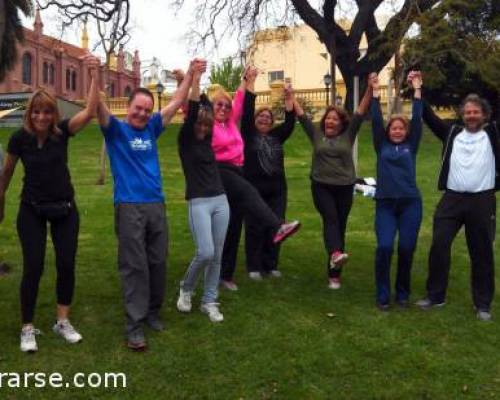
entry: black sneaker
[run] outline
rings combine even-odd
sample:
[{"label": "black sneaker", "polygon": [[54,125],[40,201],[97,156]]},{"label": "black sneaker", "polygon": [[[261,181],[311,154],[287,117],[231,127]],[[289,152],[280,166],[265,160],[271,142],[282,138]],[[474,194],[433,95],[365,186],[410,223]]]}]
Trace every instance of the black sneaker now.
[{"label": "black sneaker", "polygon": [[164,331],[165,329],[164,323],[161,320],[158,316],[148,316],[146,320],[146,324],[152,329],[156,331]]},{"label": "black sneaker", "polygon": [[423,310],[427,310],[433,308],[439,308],[443,307],[446,303],[444,301],[442,302],[434,302],[428,298],[424,298],[419,300],[414,304]]}]

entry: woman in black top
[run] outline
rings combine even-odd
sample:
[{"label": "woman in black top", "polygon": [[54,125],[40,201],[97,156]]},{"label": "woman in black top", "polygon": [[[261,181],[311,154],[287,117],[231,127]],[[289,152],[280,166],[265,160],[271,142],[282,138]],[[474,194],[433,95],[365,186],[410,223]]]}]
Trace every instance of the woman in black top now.
[{"label": "woman in black top", "polygon": [[204,293],[202,298],[201,311],[207,314],[212,322],[222,322],[223,316],[216,302],[218,295],[218,287],[224,241],[229,221],[229,207],[211,144],[213,123],[213,112],[207,98],[203,96],[203,104],[200,104],[200,78],[203,71],[195,71],[193,77],[186,120],[180,131],[178,139],[180,157],[185,176],[186,186],[186,198],[188,202],[190,227],[196,247],[196,253],[189,267],[181,284],[177,307],[180,312],[191,312],[191,298],[200,274],[204,272]]},{"label": "woman in black top", "polygon": [[22,317],[21,350],[29,352],[37,351],[35,336],[38,332],[34,329],[33,322],[39,283],[43,271],[46,246],[47,222],[50,223],[51,235],[55,250],[57,277],[56,291],[57,297],[57,320],[53,328],[54,332],[60,335],[69,343],[79,342],[82,338],[69,322],[68,317],[74,290],[74,274],[79,226],[79,217],[74,198],[74,192],[67,163],[67,154],[68,140],[87,125],[95,114],[98,96],[96,79],[99,60],[89,55],[85,60],[92,77],[87,107],[68,120],[60,121],[56,100],[53,96],[43,89],[37,90],[29,100],[24,118],[24,126],[12,135],[9,142],[2,176],[0,180],[0,223],[4,216],[5,195],[18,160],[22,162],[25,172],[17,223],[17,228],[23,252],[23,273],[20,291]]},{"label": "woman in black top", "polygon": [[[293,131],[295,123],[295,117],[291,87],[287,85],[285,89],[285,119],[283,123],[273,127],[274,121],[274,116],[270,107],[265,107],[255,110],[255,100],[254,85],[257,70],[250,69],[247,75],[247,81],[241,125],[241,131],[245,145],[244,150],[245,158],[244,171],[246,177],[258,191],[262,198],[281,221],[285,221],[285,216],[287,201],[287,188],[284,167],[284,157],[283,144],[290,136]],[[246,218],[246,230],[245,239],[247,270],[251,279],[262,280],[262,273],[277,277],[281,277],[281,272],[277,270],[280,245],[273,244],[273,231],[264,229],[256,220]]]}]

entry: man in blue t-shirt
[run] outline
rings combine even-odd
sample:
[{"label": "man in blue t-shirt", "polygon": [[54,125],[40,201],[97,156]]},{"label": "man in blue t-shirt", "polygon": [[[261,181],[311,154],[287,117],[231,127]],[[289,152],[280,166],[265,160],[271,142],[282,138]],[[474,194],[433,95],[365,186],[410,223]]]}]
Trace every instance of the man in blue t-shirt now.
[{"label": "man in blue t-shirt", "polygon": [[167,226],[161,175],[156,142],[166,126],[186,99],[194,70],[206,70],[206,61],[195,59],[190,64],[186,77],[167,106],[158,113],[153,113],[154,101],[152,93],[144,88],[135,89],[130,96],[126,119],[122,122],[112,115],[102,99],[99,105],[98,116],[109,156],[114,183],[115,227],[118,243],[118,263],[127,317],[126,335],[128,347],[134,350],[143,350],[147,347],[142,324],[147,323],[153,330],[163,330],[163,325],[159,317],[159,312],[164,299],[166,279],[166,261],[168,245]]}]

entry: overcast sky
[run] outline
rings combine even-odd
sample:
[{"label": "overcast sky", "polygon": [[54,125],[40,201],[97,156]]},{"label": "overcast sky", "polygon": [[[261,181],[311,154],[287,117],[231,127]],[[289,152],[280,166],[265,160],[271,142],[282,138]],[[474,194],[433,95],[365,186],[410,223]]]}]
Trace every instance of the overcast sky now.
[{"label": "overcast sky", "polygon": [[[189,30],[189,26],[192,19],[188,7],[184,7],[177,16],[168,6],[170,0],[131,0],[131,32],[132,38],[125,48],[130,51],[138,49],[144,67],[154,56],[160,59],[164,68],[170,69],[179,68],[185,68],[192,57],[193,50],[189,49],[185,35]],[[235,55],[239,53],[239,46],[237,40],[233,38],[226,38],[223,43],[215,53],[207,54],[201,53],[196,55],[209,58],[209,62],[219,62],[221,58]],[[52,9],[42,11],[42,19],[44,23],[44,33],[56,37],[60,37],[60,32],[57,21],[57,13]],[[74,44],[80,45],[81,30],[78,26],[65,32],[63,39]],[[91,46],[96,43],[96,34],[89,24],[90,42]],[[24,24],[32,29],[33,19],[24,20]],[[378,9],[378,13],[392,13],[387,7]],[[201,0],[186,0],[186,4],[192,4]],[[400,0],[386,0],[386,5]],[[319,0],[311,0],[311,4],[319,3]]]}]

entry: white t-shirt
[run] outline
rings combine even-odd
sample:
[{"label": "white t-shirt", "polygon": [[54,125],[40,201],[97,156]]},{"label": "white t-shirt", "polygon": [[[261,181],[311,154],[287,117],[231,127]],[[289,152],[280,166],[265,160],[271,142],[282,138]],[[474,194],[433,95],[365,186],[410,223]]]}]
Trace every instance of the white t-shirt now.
[{"label": "white t-shirt", "polygon": [[487,134],[484,130],[474,133],[470,133],[465,129],[455,137],[452,152],[450,158],[449,174],[448,175],[447,188],[454,191],[474,193],[492,189],[495,187],[495,160],[490,140]]}]

